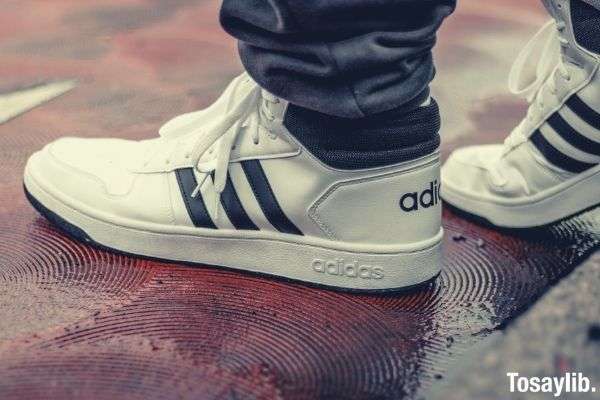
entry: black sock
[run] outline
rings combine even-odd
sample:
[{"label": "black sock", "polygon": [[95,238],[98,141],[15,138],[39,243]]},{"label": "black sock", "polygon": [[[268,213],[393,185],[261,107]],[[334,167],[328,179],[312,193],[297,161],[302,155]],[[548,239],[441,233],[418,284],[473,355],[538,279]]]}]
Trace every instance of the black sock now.
[{"label": "black sock", "polygon": [[439,132],[441,123],[438,105],[433,98],[427,106],[420,106],[430,96],[427,91],[412,102],[394,110],[358,119],[348,119],[331,116],[290,104],[284,119],[284,125],[313,155],[329,166],[341,169],[362,169],[395,164],[419,158],[432,152],[439,147],[440,141]]}]

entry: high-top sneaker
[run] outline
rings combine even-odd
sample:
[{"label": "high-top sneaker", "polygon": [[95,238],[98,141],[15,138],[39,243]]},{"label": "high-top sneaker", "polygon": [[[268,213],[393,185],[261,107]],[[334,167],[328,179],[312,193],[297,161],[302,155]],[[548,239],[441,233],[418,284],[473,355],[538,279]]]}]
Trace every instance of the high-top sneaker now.
[{"label": "high-top sneaker", "polygon": [[546,5],[553,18],[535,36],[523,50],[514,64],[509,81],[510,90],[525,97],[531,103],[527,116],[502,145],[475,146],[461,149],[453,153],[442,169],[442,196],[448,203],[471,214],[481,217],[498,226],[514,228],[542,226],[575,214],[600,203],[600,76],[598,72],[600,47],[600,11],[580,0],[545,0]]},{"label": "high-top sneaker", "polygon": [[234,80],[216,103],[204,110],[176,117],[160,130],[160,139],[142,140],[60,138],[32,156],[27,163],[24,181],[28,198],[43,215],[80,240],[130,254],[170,260],[222,266],[293,279],[331,287],[360,290],[389,290],[409,287],[432,279],[440,272],[441,212],[439,193],[439,113],[432,98],[417,107],[386,114],[387,124],[375,118],[343,122],[291,105],[261,89],[246,73]]}]

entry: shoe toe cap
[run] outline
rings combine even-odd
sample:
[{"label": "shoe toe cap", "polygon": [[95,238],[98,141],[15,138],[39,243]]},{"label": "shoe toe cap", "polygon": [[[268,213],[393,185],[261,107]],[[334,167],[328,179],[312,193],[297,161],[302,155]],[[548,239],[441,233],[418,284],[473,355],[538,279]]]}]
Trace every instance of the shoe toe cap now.
[{"label": "shoe toe cap", "polygon": [[45,148],[31,156],[26,167],[26,182],[34,181],[36,186],[59,201],[87,213],[162,223],[172,220],[168,211],[170,207],[168,192],[165,183],[165,174],[141,174],[133,172],[130,166],[139,152],[135,142],[116,139],[97,139],[63,138],[49,144]]},{"label": "shoe toe cap", "polygon": [[47,184],[61,189],[68,192],[80,192],[85,191],[92,192],[96,195],[101,194],[117,196],[125,194],[130,189],[135,175],[129,172],[126,165],[127,159],[127,142],[114,139],[97,139],[63,138],[51,143],[31,158],[30,162],[35,165],[37,174]]},{"label": "shoe toe cap", "polygon": [[504,149],[503,145],[486,145],[482,146],[475,146],[459,149],[452,154],[442,168],[442,195],[449,190],[466,197],[497,201],[501,202],[511,198],[520,197],[528,193],[526,183],[520,171],[503,156]]},{"label": "shoe toe cap", "polygon": [[491,145],[485,146],[474,146],[459,149],[453,152],[444,165],[442,169],[442,180],[443,186],[476,192],[480,192],[487,179],[488,173],[492,167],[494,161],[498,159],[501,151],[501,146]]},{"label": "shoe toe cap", "polygon": [[461,148],[453,152],[449,158],[447,164],[454,164],[457,166],[462,166],[479,168],[485,170],[489,169],[493,163],[499,159],[502,153],[503,146],[499,145],[482,145],[480,146],[472,146]]}]

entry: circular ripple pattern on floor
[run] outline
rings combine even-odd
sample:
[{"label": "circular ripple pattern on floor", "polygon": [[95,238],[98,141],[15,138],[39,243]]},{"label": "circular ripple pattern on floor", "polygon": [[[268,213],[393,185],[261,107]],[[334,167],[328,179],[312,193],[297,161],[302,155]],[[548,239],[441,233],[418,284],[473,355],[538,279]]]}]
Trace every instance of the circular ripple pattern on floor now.
[{"label": "circular ripple pattern on floor", "polygon": [[31,212],[26,212],[27,219],[13,215],[5,216],[5,229],[0,232],[0,292],[3,298],[9,299],[0,308],[0,318],[5,322],[0,324],[0,340],[38,331],[79,320],[107,307],[119,307],[126,302],[149,280],[152,269],[147,266],[149,262],[97,250],[68,238],[42,218]]},{"label": "circular ripple pattern on floor", "polygon": [[[19,20],[45,29],[15,29],[6,31],[16,47],[3,53],[1,81],[11,76],[51,79],[81,78],[70,94],[0,126],[0,327],[0,399],[80,399],[389,399],[412,398],[445,374],[453,359],[496,328],[504,326],[546,291],[551,284],[577,266],[599,244],[600,212],[592,211],[549,228],[517,232],[500,232],[469,222],[448,209],[444,215],[447,232],[443,270],[438,280],[411,292],[386,295],[355,295],[321,290],[287,282],[213,268],[165,264],[117,255],[74,242],[53,228],[33,211],[22,195],[22,171],[28,156],[55,138],[66,135],[84,136],[153,137],[159,124],[184,107],[186,112],[211,102],[208,93],[215,94],[238,69],[238,65],[201,50],[234,50],[216,26],[217,1],[187,2],[152,9],[169,2],[139,2],[126,6],[115,0],[101,2],[16,2],[6,21]],[[524,32],[533,27],[522,1],[509,9],[505,0],[488,2],[504,11],[491,14],[474,0],[464,2],[438,51],[441,73],[450,73],[448,81],[436,81],[436,94],[449,110],[454,104],[454,131],[446,126],[446,134],[477,133],[479,140],[499,142],[522,116],[525,106],[511,99],[500,105],[494,88],[487,87],[494,96],[481,112],[456,107],[456,83],[461,78],[491,81],[491,68],[502,71],[510,37],[488,43],[479,32],[484,25],[491,32]],[[464,105],[481,102],[481,91],[462,92]],[[200,37],[195,54],[189,58],[189,37]],[[473,143],[473,135],[467,135],[449,146]],[[462,14],[471,4],[476,12]],[[197,23],[214,20],[214,27]],[[210,68],[199,68],[199,59]],[[506,17],[509,10],[519,18]]]},{"label": "circular ripple pattern on floor", "polygon": [[[200,387],[203,398],[222,398],[225,389],[243,398],[352,398],[359,399],[412,397],[445,370],[448,360],[467,345],[478,340],[526,307],[546,289],[551,281],[568,272],[577,260],[573,245],[593,247],[593,235],[573,234],[569,224],[591,228],[590,218],[567,222],[565,226],[519,236],[501,234],[458,218],[447,210],[447,231],[443,272],[437,280],[418,290],[394,295],[357,295],[320,290],[293,283],[216,269],[149,263],[112,255],[83,246],[66,258],[56,258],[69,240],[43,224],[32,232],[33,239],[38,233],[47,240],[34,255],[10,268],[21,281],[44,282],[35,274],[28,274],[20,265],[51,264],[44,276],[52,277],[74,263],[69,258],[77,258],[80,272],[69,274],[75,288],[77,282],[86,281],[95,291],[109,293],[134,292],[129,301],[44,335],[22,347],[26,356],[0,355],[4,362],[0,372],[0,384],[17,397],[48,385],[48,398],[61,398],[68,394],[74,381],[100,398],[133,393],[141,398],[172,398],[192,396]],[[88,271],[106,264],[134,270],[152,270],[151,278],[133,279],[128,271],[122,276]],[[36,373],[35,381],[23,379],[29,373]],[[20,259],[14,250],[8,259]],[[212,383],[205,388],[196,379]],[[20,370],[19,380],[10,371]],[[108,356],[116,347],[122,351]],[[164,387],[176,388],[166,394]],[[121,283],[115,288],[112,283],[115,279]]]}]

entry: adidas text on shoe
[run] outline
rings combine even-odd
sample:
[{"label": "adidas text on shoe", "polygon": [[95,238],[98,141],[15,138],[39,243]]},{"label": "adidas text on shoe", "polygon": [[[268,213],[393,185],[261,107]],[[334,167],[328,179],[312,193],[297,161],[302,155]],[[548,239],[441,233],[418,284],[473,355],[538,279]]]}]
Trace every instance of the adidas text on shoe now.
[{"label": "adidas text on shoe", "polygon": [[[342,289],[374,291],[406,288],[432,279],[440,272],[441,208],[436,195],[439,178],[439,157],[437,149],[413,159],[365,168],[343,169],[332,167],[316,157],[290,133],[283,122],[289,104],[260,88],[246,73],[232,82],[221,97],[207,109],[177,117],[161,128],[159,138],[142,141],[70,138],[59,139],[33,155],[27,163],[24,180],[28,197],[40,212],[75,236],[126,253],[161,259],[228,267]],[[413,210],[405,213],[399,205],[406,192],[421,193]]]},{"label": "adidas text on shoe", "polygon": [[535,36],[523,50],[515,63],[509,81],[512,92],[524,97],[531,103],[527,116],[515,129],[502,145],[474,146],[457,150],[450,157],[442,169],[442,196],[448,203],[471,214],[481,217],[498,226],[512,228],[543,226],[583,211],[600,203],[600,76],[598,72],[600,47],[600,10],[580,0],[544,0],[553,18]]}]

